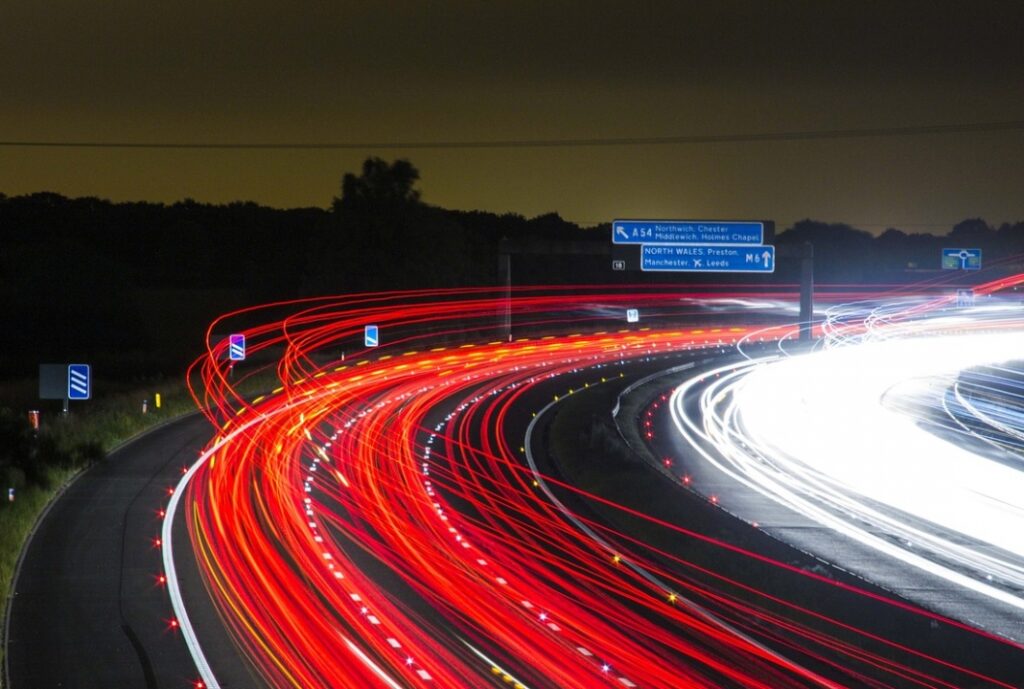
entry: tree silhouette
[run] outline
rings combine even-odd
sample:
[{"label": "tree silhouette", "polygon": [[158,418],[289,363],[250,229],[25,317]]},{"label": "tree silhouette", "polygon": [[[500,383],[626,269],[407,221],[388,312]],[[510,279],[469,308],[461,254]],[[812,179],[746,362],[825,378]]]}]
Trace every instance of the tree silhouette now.
[{"label": "tree silhouette", "polygon": [[332,206],[335,211],[407,207],[419,204],[420,192],[413,188],[420,177],[418,170],[406,159],[399,159],[390,164],[378,157],[370,157],[364,161],[361,175],[346,173],[343,178],[341,188],[341,197],[335,197]]}]

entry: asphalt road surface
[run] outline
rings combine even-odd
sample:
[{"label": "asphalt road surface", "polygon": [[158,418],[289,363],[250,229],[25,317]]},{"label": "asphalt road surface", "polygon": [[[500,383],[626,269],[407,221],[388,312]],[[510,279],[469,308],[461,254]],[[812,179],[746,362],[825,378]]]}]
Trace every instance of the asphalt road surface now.
[{"label": "asphalt road surface", "polygon": [[[212,433],[206,419],[196,416],[156,430],[136,440],[87,472],[64,493],[46,516],[29,547],[15,588],[7,655],[12,689],[63,687],[195,687],[198,675],[179,633],[170,623],[172,614],[166,593],[157,579],[161,569],[161,553],[154,541],[160,533],[160,510],[168,501],[168,488],[176,483],[184,467],[192,463]],[[178,547],[176,562],[192,620],[221,687],[263,687],[234,647],[201,584],[186,547]],[[520,401],[505,428],[518,442],[531,411],[567,385],[578,391],[595,373],[586,370],[561,376]],[[991,654],[989,664],[1006,668],[1005,647],[990,648],[967,635],[959,636],[954,630],[928,629],[937,648],[974,646],[971,655]],[[422,607],[418,596],[386,575],[365,567],[411,609]],[[470,437],[482,437],[489,426],[484,415],[470,419],[466,428]],[[667,509],[678,502],[678,495],[661,500],[652,491],[644,499],[648,509],[660,505]],[[179,517],[175,525],[175,544],[187,545],[187,534]],[[590,412],[607,413],[607,403],[598,400],[584,417],[588,422]],[[654,363],[630,367],[638,377],[660,364]],[[599,386],[575,398],[581,403],[603,389]],[[697,503],[691,500],[684,523],[692,521]],[[437,421],[451,408],[441,407],[427,419]],[[711,521],[729,523],[733,519],[724,513],[714,515]],[[543,449],[545,432],[538,430],[538,449]],[[565,413],[574,416],[585,410],[567,407]],[[696,557],[695,549],[688,545],[686,556]],[[659,438],[672,438],[665,428]],[[925,623],[914,619],[911,623],[927,628]],[[634,463],[632,471],[645,471]]]},{"label": "asphalt road surface", "polygon": [[[193,662],[173,623],[170,605],[160,583],[161,557],[157,540],[160,530],[160,510],[167,501],[167,491],[212,435],[208,420],[195,414],[138,437],[83,474],[54,503],[31,540],[14,587],[6,660],[11,689],[172,688],[193,686],[197,678]],[[219,637],[215,618],[202,621],[227,679],[236,677],[236,682],[224,686],[253,686],[250,675],[225,637]],[[203,595],[194,576],[185,575],[195,595]]]}]

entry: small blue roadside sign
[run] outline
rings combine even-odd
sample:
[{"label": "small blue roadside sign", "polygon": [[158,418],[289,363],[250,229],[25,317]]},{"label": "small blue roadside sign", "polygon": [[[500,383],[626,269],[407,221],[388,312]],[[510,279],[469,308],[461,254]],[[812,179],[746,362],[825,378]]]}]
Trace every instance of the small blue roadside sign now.
[{"label": "small blue roadside sign", "polygon": [[377,325],[366,325],[364,329],[364,343],[366,347],[375,347],[379,346],[379,331]]},{"label": "small blue roadside sign", "polygon": [[751,246],[764,244],[764,223],[749,221],[670,220],[615,220],[612,224],[612,244],[666,244],[695,245],[714,244]]},{"label": "small blue roadside sign", "polygon": [[975,304],[975,297],[973,289],[958,289],[956,294],[957,304],[958,307],[973,307]]},{"label": "small blue roadside sign", "polygon": [[948,269],[981,270],[982,250],[979,248],[968,249],[960,248],[944,248],[942,251],[942,260],[941,264],[943,269]]},{"label": "small blue roadside sign", "polygon": [[90,365],[86,364],[69,364],[67,371],[67,400],[88,400],[91,396],[91,380]]},{"label": "small blue roadside sign", "polygon": [[231,334],[229,337],[229,359],[232,361],[243,361],[246,357],[246,342],[244,334]]},{"label": "small blue roadside sign", "polygon": [[754,246],[725,246],[719,245],[685,246],[670,244],[644,244],[641,248],[641,269],[645,271],[773,273],[775,266],[775,247],[770,245]]}]

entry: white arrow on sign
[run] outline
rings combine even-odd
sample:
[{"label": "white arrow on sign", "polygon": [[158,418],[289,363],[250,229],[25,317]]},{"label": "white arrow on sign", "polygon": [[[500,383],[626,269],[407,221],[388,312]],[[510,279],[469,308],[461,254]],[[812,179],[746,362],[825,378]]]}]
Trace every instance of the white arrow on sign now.
[{"label": "white arrow on sign", "polygon": [[764,260],[764,265],[767,269],[770,265],[771,252],[766,251],[764,252],[763,252],[762,256]]}]

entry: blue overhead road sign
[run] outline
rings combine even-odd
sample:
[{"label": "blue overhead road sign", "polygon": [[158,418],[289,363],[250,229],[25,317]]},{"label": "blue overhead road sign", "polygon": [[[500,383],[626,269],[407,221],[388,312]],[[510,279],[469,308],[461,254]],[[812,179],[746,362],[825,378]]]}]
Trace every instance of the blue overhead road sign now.
[{"label": "blue overhead road sign", "polygon": [[773,273],[775,266],[775,247],[770,245],[754,246],[739,246],[705,245],[685,246],[669,244],[644,244],[641,248],[641,269],[645,271]]},{"label": "blue overhead road sign", "polygon": [[764,223],[745,221],[672,220],[615,220],[612,224],[612,244],[671,244],[694,245],[710,244],[733,245],[762,245],[764,240]]},{"label": "blue overhead road sign", "polygon": [[982,250],[979,248],[970,249],[956,248],[944,248],[942,251],[942,269],[951,269],[980,270],[982,258]]},{"label": "blue overhead road sign", "polygon": [[91,396],[91,383],[90,366],[87,364],[68,364],[67,392],[67,400],[88,400]]}]

